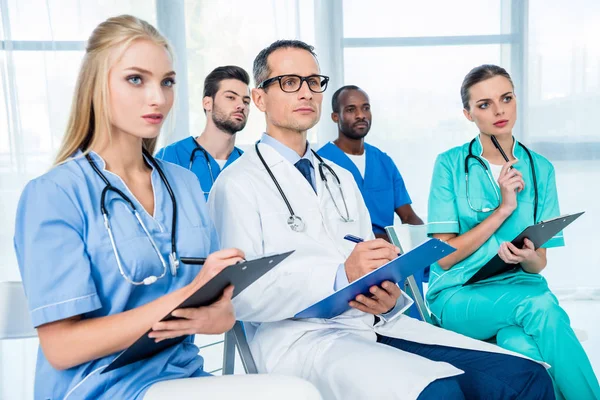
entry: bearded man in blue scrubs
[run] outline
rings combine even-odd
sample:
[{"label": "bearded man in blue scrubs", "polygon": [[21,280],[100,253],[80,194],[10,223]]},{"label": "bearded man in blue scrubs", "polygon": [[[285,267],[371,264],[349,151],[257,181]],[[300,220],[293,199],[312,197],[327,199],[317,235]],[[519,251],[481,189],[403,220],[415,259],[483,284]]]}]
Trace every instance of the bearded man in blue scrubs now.
[{"label": "bearded man in blue scrubs", "polygon": [[213,70],[205,79],[204,88],[203,108],[206,115],[206,126],[201,135],[197,137],[189,136],[158,151],[155,157],[181,166],[192,171],[199,180],[206,200],[214,183],[221,171],[241,156],[243,152],[235,144],[236,134],[245,127],[249,113],[250,102],[249,81],[249,75],[243,68],[236,66],[221,66]]},{"label": "bearded man in blue scrubs", "polygon": [[[330,160],[351,172],[364,199],[370,215],[373,231],[376,237],[388,240],[384,227],[393,225],[395,212],[404,224],[422,225],[423,221],[415,212],[411,206],[412,202],[405,186],[402,176],[390,156],[376,147],[364,142],[364,138],[370,131],[372,120],[370,100],[366,92],[354,85],[347,85],[338,89],[332,96],[332,112],[331,117],[338,127],[338,137],[335,141],[327,143],[317,152],[321,156]],[[427,280],[429,268],[415,275],[415,279],[422,294],[422,282]],[[419,318],[416,307],[412,305],[409,315]]]}]

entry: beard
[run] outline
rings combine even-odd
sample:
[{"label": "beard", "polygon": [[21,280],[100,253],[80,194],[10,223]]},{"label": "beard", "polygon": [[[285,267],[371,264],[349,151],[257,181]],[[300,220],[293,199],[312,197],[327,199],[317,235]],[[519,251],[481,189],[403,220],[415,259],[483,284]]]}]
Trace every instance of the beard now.
[{"label": "beard", "polygon": [[247,121],[246,116],[243,121],[234,120],[231,114],[227,114],[214,104],[212,115],[213,122],[218,129],[233,135],[240,131],[244,129]]},{"label": "beard", "polygon": [[345,123],[340,126],[340,130],[342,134],[350,139],[357,140],[363,139],[367,135],[370,130],[371,125],[370,121],[366,121],[367,125],[366,129],[364,128],[356,128],[353,124]]}]

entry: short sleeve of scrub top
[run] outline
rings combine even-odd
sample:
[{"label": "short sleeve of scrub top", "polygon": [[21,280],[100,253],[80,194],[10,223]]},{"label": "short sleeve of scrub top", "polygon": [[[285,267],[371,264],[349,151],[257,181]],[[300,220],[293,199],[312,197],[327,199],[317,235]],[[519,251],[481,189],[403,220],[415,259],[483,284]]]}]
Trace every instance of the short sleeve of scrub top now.
[{"label": "short sleeve of scrub top", "polygon": [[[90,262],[83,239],[84,219],[67,194],[53,180],[37,179],[29,183],[23,192],[17,213],[16,225],[22,228],[15,232],[14,244],[17,251],[19,266],[35,265],[35,268],[22,268],[21,271],[31,312],[34,327],[93,311],[102,307],[91,272]],[[22,252],[18,249],[35,249],[35,251]],[[35,206],[41,201],[45,202],[44,207]]]},{"label": "short sleeve of scrub top", "polygon": [[439,233],[460,233],[459,217],[457,207],[457,200],[452,169],[448,164],[443,154],[439,154],[435,163],[430,191],[428,207],[428,235]]},{"label": "short sleeve of scrub top", "polygon": [[[538,213],[539,213],[538,221],[545,221],[556,217],[560,215],[558,196],[554,169],[551,164],[547,170],[546,176],[541,178],[546,185],[542,203],[540,202]],[[562,231],[540,247],[544,248],[548,248],[565,246],[563,234]]]}]

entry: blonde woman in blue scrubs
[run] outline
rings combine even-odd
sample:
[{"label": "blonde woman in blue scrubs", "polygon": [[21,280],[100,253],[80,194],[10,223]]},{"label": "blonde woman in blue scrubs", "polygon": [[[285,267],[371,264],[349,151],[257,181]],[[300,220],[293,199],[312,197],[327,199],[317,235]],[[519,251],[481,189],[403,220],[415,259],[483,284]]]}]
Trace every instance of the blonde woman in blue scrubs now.
[{"label": "blonde woman in blue scrubs", "polygon": [[[173,106],[175,77],[171,48],[164,37],[148,23],[131,16],[119,16],[101,23],[90,36],[79,75],[69,123],[56,163],[49,172],[29,182],[18,205],[14,243],[32,320],[40,340],[35,383],[35,399],[140,399],[145,396],[164,398],[197,399],[205,398],[238,399],[241,393],[254,399],[294,397],[316,399],[321,398],[308,383],[300,380],[278,382],[272,377],[206,377],[202,358],[193,342],[194,334],[221,334],[235,323],[231,286],[225,290],[220,300],[207,307],[179,309],[172,313],[180,319],[166,322],[157,322],[225,267],[243,259],[244,255],[239,249],[220,250],[217,235],[208,215],[199,181],[193,173],[173,164],[155,160],[151,155],[162,124]],[[115,357],[151,328],[150,337],[158,341],[183,336],[182,341],[145,360],[102,374]],[[203,268],[175,264],[179,257],[208,257]],[[182,378],[198,378],[169,385],[177,394],[160,397],[166,390],[164,382]]]},{"label": "blonde woman in blue scrubs", "polygon": [[[528,149],[514,139],[512,132],[517,116],[516,98],[511,78],[503,68],[492,65],[483,65],[470,71],[462,82],[461,95],[466,118],[476,124],[480,134],[470,142],[439,155],[435,163],[429,199],[428,230],[430,236],[447,241],[458,250],[432,266],[427,300],[435,322],[445,328],[481,340],[496,338],[497,345],[552,365],[549,371],[554,381],[557,397],[571,400],[600,399],[600,388],[587,356],[571,327],[568,316],[549,289],[545,278],[539,273],[546,267],[546,248],[565,245],[561,233],[536,250],[528,239],[521,250],[509,243],[527,226],[559,215],[554,167],[546,158]],[[472,285],[462,286],[481,267],[497,253],[506,262],[521,267]],[[495,136],[508,157],[507,163],[490,139]],[[468,168],[468,182],[466,178],[465,162]]]}]

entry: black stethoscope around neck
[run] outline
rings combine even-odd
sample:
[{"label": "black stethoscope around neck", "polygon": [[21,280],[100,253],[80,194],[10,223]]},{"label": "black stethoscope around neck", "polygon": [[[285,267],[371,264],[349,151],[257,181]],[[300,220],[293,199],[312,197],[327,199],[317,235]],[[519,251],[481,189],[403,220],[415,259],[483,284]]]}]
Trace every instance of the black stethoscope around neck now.
[{"label": "black stethoscope around neck", "polygon": [[[475,156],[472,151],[476,138],[474,138],[469,145],[469,151],[464,161],[464,166],[466,186],[466,198],[469,206],[473,211],[480,212],[489,212],[495,210],[500,206],[500,196],[496,187],[496,185],[489,169],[485,163],[479,156]],[[488,178],[494,190],[498,203],[498,205],[494,208],[475,208],[472,204],[469,195],[469,159],[475,159],[482,167],[485,171]],[[527,154],[530,161],[530,166],[534,190],[534,208],[533,213],[534,223],[537,223],[538,195],[536,172],[532,155],[527,147],[518,141],[518,143]]]},{"label": "black stethoscope around neck", "polygon": [[[332,168],[315,152],[311,149],[314,156],[318,159],[319,163],[318,167],[320,178],[324,183],[327,190],[340,217],[343,222],[354,222],[350,217],[348,208],[342,188],[340,179]],[[278,190],[288,209],[290,215],[287,220],[288,226],[295,232],[304,232],[306,225],[304,221],[300,216],[296,215],[290,203],[273,173],[264,159],[259,149],[258,145],[261,141],[255,142],[255,149],[259,158]],[[326,175],[326,171],[330,173],[334,180],[341,196],[345,212],[343,215],[341,211],[329,186],[329,183]]]},{"label": "black stethoscope around neck", "polygon": [[[194,160],[197,152],[199,151],[203,153],[209,172],[211,179],[212,184],[214,185],[215,179],[208,152],[193,138],[191,139],[194,141],[195,147],[192,151],[189,159],[189,163],[188,170],[192,170]],[[242,155],[241,151],[237,148],[234,147],[234,151],[237,151],[238,157]],[[203,191],[205,195],[209,193],[209,191]]]},{"label": "black stethoscope around neck", "polygon": [[[156,243],[141,218],[134,203],[124,192],[112,185],[89,154],[84,155],[92,168],[105,184],[101,194],[100,203],[101,212],[104,220],[104,225],[107,230],[120,273],[125,280],[131,284],[136,285],[150,285],[165,276],[167,271],[167,265]],[[109,214],[105,205],[106,196],[108,192],[114,192],[128,204],[132,213],[147,237],[160,260],[163,268],[161,275],[157,276],[153,275],[149,275],[141,281],[135,281],[126,274],[120,255],[118,251],[109,220]],[[172,214],[171,241],[171,252],[169,255],[169,265],[172,276],[176,276],[179,264],[176,245],[177,207],[175,195],[163,171],[156,160],[143,148],[143,155],[152,165],[156,170],[165,186],[172,202],[173,209]]]}]

